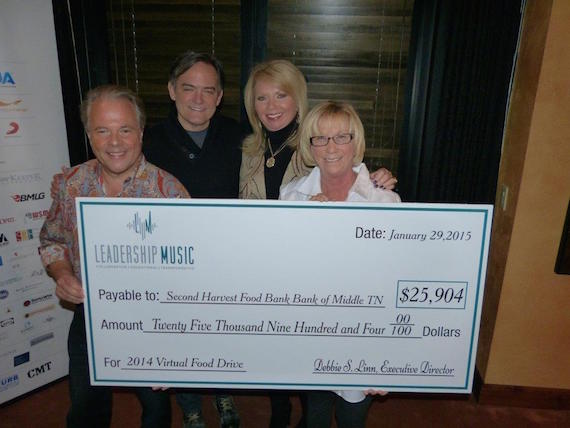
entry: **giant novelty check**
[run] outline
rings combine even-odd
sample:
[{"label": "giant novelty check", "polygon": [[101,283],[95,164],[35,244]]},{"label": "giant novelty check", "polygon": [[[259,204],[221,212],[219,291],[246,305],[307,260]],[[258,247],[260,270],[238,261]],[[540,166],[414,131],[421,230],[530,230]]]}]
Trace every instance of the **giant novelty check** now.
[{"label": "giant novelty check", "polygon": [[472,386],[493,207],[483,205],[315,203],[307,202],[79,198],[77,204],[83,285],[86,293],[85,311],[91,381],[96,385],[294,389],[381,389],[389,391],[444,392],[469,393]]}]

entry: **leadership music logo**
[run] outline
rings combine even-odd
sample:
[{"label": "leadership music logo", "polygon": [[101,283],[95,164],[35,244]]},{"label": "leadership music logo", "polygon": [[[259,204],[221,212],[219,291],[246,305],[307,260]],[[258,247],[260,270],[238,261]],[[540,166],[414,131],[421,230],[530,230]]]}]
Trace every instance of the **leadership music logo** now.
[{"label": "leadership music logo", "polygon": [[131,230],[140,235],[142,240],[145,240],[148,235],[152,234],[157,227],[156,223],[152,222],[152,215],[150,210],[146,219],[142,219],[141,215],[137,212],[134,216],[133,220],[126,225]]}]

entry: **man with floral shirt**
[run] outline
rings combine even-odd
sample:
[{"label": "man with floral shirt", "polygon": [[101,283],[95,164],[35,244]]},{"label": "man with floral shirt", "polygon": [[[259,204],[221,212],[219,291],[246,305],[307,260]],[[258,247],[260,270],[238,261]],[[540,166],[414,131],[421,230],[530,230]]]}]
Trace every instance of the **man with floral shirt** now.
[{"label": "man with floral shirt", "polygon": [[[62,300],[76,304],[74,316],[68,336],[69,370],[69,381],[71,405],[67,418],[67,427],[109,427],[111,418],[112,392],[110,387],[90,387],[85,332],[83,303],[84,297],[81,280],[75,204],[75,198],[82,196],[112,197],[187,198],[189,194],[180,182],[170,174],[147,162],[142,153],[142,143],[145,115],[140,99],[129,89],[113,85],[97,87],[88,93],[81,107],[81,118],[96,158],[69,169],[55,177],[55,186],[58,190],[40,234],[42,261],[48,273],[56,282],[56,295]],[[170,401],[167,393],[153,391],[149,388],[136,388],[135,391],[143,407],[141,427],[170,427]]]}]

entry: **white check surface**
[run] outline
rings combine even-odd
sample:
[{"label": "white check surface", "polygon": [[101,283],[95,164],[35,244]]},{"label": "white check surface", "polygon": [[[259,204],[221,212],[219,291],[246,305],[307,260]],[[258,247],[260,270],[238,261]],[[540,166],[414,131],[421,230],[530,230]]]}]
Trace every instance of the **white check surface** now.
[{"label": "white check surface", "polygon": [[77,204],[83,283],[87,296],[85,307],[92,384],[101,385],[160,385],[174,387],[200,387],[292,389],[380,389],[398,391],[469,393],[472,385],[493,207],[485,205],[313,203],[267,201],[176,200],[79,198]]}]

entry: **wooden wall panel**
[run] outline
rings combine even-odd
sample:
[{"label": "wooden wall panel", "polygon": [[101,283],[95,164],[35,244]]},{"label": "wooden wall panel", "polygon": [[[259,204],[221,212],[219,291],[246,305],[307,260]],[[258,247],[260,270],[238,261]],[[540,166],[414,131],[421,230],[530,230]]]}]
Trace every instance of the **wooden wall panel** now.
[{"label": "wooden wall panel", "polygon": [[116,0],[107,0],[110,51],[112,55],[111,62],[113,80],[137,90],[145,102],[149,124],[155,123],[167,115],[170,104],[167,89],[168,74],[171,63],[178,54],[187,50],[214,53],[223,63],[226,76],[223,107],[224,114],[239,120],[240,49],[241,45],[240,28],[240,0],[200,0],[134,0],[130,1]]},{"label": "wooden wall panel", "polygon": [[347,100],[358,110],[365,127],[367,148],[365,161],[373,168],[383,165],[394,171],[398,164],[398,151],[403,115],[404,91],[413,6],[413,0],[360,0],[348,2],[334,2],[319,0],[300,0],[294,1],[274,0],[269,2],[268,31],[267,37],[268,59],[285,58],[297,65],[305,75],[308,82],[310,107],[326,99]]}]

